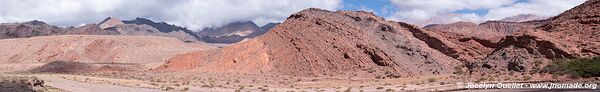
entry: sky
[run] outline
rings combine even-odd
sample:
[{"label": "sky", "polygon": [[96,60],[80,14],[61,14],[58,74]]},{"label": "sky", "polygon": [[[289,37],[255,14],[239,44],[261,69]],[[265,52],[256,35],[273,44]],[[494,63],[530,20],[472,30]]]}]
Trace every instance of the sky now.
[{"label": "sky", "polygon": [[497,20],[508,17],[524,14],[532,14],[545,17],[549,17],[554,16],[584,2],[586,0],[0,0],[0,23],[26,22],[27,21],[38,20],[46,22],[50,24],[62,26],[76,26],[91,23],[97,23],[108,17],[115,17],[125,20],[131,20],[137,17],[146,18],[156,21],[161,21],[185,27],[194,30],[198,30],[207,27],[219,27],[233,22],[248,21],[252,21],[260,26],[272,22],[282,22],[291,14],[312,7],[335,11],[336,10],[345,10],[368,11],[389,20],[405,22],[422,26],[429,24],[438,24],[451,23],[461,21],[480,23],[489,20]]}]

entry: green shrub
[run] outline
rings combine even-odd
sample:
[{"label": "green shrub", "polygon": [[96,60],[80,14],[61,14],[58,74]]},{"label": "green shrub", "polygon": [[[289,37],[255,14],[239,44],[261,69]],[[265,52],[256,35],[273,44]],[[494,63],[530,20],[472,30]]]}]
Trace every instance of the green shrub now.
[{"label": "green shrub", "polygon": [[600,57],[594,57],[596,58],[589,59],[585,58],[569,59],[565,59],[555,60],[554,62],[543,68],[541,72],[555,74],[561,75],[568,74],[574,77],[574,78],[581,77],[587,78],[592,77],[596,77],[600,76]]}]

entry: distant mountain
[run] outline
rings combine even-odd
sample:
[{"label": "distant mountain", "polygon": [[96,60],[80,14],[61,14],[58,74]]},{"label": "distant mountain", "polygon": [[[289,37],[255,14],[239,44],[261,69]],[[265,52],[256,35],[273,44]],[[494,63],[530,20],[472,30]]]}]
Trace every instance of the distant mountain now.
[{"label": "distant mountain", "polygon": [[68,35],[118,35],[119,33],[115,31],[111,30],[103,30],[102,28],[95,24],[86,24],[86,25],[78,27],[70,27],[66,28],[67,31],[63,34]]},{"label": "distant mountain", "polygon": [[544,17],[532,14],[522,14],[514,16],[513,16],[505,18],[504,18],[498,21],[511,22],[522,22],[527,21],[538,20],[542,20],[547,18],[548,17]]},{"label": "distant mountain", "polygon": [[6,23],[0,24],[0,38],[4,39],[11,38],[24,38],[38,36],[43,36],[54,35],[62,33],[64,33],[65,29],[55,26],[49,25],[41,21],[35,20],[31,21],[22,23]]},{"label": "distant mountain", "polygon": [[111,31],[115,31],[120,35],[129,35],[152,36],[156,36],[171,37],[176,38],[182,41],[189,42],[199,42],[197,36],[191,31],[185,28],[169,24],[162,22],[158,23],[147,19],[141,18],[136,18],[135,20],[123,21],[122,21],[117,18],[111,17],[106,18],[106,19],[99,23],[103,30]]},{"label": "distant mountain", "polygon": [[159,23],[149,20],[150,19],[140,18],[139,17],[134,20],[125,21],[121,21],[124,22],[126,24],[135,24],[140,25],[145,24],[153,27],[159,30],[160,32],[167,33],[175,31],[182,31],[188,34],[197,38],[198,38],[195,34],[195,33],[190,30],[183,27],[178,26],[170,24],[168,24],[164,22],[159,22]]},{"label": "distant mountain", "polygon": [[197,33],[185,28],[163,22],[155,22],[151,20],[143,18],[137,18],[133,20],[121,20],[115,17],[108,17],[97,24],[87,24],[83,26],[77,27],[72,26],[67,28],[59,27],[47,24],[44,22],[35,20],[33,21],[21,23],[0,23],[0,39],[15,38],[24,38],[38,36],[63,35],[143,35],[154,36],[173,37],[186,42],[198,42],[221,43],[236,43],[248,38],[253,38],[262,34],[281,23],[270,23],[264,26],[260,27],[252,22],[236,22],[217,28],[206,28]]},{"label": "distant mountain", "polygon": [[100,22],[98,26],[102,29],[106,29],[112,27],[116,25],[122,25],[124,24],[120,19],[112,17],[108,17],[106,18],[101,22]]},{"label": "distant mountain", "polygon": [[50,25],[44,22],[36,20],[33,21],[32,21],[21,23],[4,23],[0,24],[0,39],[17,38],[25,38],[39,36],[61,35],[110,35],[117,34],[116,32],[110,31],[104,31],[96,25],[94,24],[90,24],[79,27],[71,27],[65,28],[59,27],[52,25]]},{"label": "distant mountain", "polygon": [[262,27],[257,26],[255,23],[248,21],[244,22],[237,22],[231,23],[221,27],[215,28],[206,28],[197,33],[197,34],[204,42],[215,43],[234,43],[239,42],[247,38],[253,38],[257,36],[262,35],[275,26],[276,26],[280,23],[270,23]]}]

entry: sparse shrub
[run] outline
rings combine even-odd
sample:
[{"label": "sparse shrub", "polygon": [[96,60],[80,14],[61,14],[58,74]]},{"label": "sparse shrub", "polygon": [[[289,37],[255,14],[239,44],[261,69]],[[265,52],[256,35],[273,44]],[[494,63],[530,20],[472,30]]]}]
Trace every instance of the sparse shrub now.
[{"label": "sparse shrub", "polygon": [[523,76],[523,80],[526,80],[524,81],[529,80],[532,78],[529,76]]},{"label": "sparse shrub", "polygon": [[430,82],[435,82],[437,80],[435,78],[431,77],[432,78],[428,78],[427,81]]},{"label": "sparse shrub", "polygon": [[165,88],[163,89],[168,91],[169,90],[173,90],[174,88],[170,86],[165,86],[167,87],[163,87]]},{"label": "sparse shrub", "polygon": [[369,73],[374,73],[375,71],[372,67],[371,68],[367,68],[366,71]]},{"label": "sparse shrub", "polygon": [[465,66],[463,65],[459,65],[461,66],[456,66],[453,68],[454,70],[453,74],[463,74],[464,72],[462,68]]},{"label": "sparse shrub", "polygon": [[384,87],[378,87],[375,89],[379,90],[384,89]]},{"label": "sparse shrub", "polygon": [[392,85],[391,83],[384,83],[383,85],[387,86]]},{"label": "sparse shrub", "polygon": [[487,78],[483,77],[481,77],[475,81],[477,83],[481,82],[485,80],[487,80]]},{"label": "sparse shrub", "polygon": [[207,84],[200,86],[202,87],[206,87],[211,88],[215,87],[211,84],[212,85],[205,85]]},{"label": "sparse shrub", "polygon": [[385,79],[385,77],[381,75],[378,75],[374,78],[379,79]]},{"label": "sparse shrub", "polygon": [[349,87],[343,92],[352,92],[351,88],[352,89],[353,88]]},{"label": "sparse shrub", "polygon": [[557,74],[552,74],[552,78],[555,79],[556,79],[560,76]]}]

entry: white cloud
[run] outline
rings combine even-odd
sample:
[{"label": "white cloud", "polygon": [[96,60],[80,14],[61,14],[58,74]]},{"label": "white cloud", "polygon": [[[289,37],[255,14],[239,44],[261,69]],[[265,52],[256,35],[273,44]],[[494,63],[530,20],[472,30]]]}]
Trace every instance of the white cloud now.
[{"label": "white cloud", "polygon": [[132,19],[136,17],[140,17],[149,18],[156,21],[164,21],[187,27],[196,30],[205,27],[209,27],[220,26],[229,23],[239,21],[254,21],[261,25],[270,22],[279,22],[285,19],[291,14],[306,8],[313,7],[334,10],[340,6],[341,1],[337,0],[0,0],[0,22],[22,22],[34,20],[39,20],[58,25],[67,26],[78,25],[84,23],[96,23],[107,17],[112,16],[124,19]]},{"label": "white cloud", "polygon": [[[392,2],[399,10],[395,12],[392,16],[387,17],[388,19],[406,22],[421,25],[446,23],[450,23],[460,21],[466,21],[478,23],[488,20],[496,20],[507,17],[514,16],[521,14],[533,14],[547,17],[556,15],[579,4],[583,3],[584,0],[531,0],[527,2],[523,2],[517,3],[517,0],[392,0]],[[458,10],[476,10],[479,9],[484,9],[489,10],[487,14],[483,15],[479,15],[472,13],[461,14],[453,13]]]},{"label": "white cloud", "polygon": [[530,0],[529,2],[525,3],[516,3],[512,5],[505,7],[496,8],[490,9],[488,14],[484,17],[487,19],[492,20],[497,20],[508,17],[515,16],[521,14],[532,14],[545,17],[549,17],[557,15],[563,12],[584,2],[586,0]]},{"label": "white cloud", "polygon": [[[291,14],[310,7],[314,7],[327,9],[332,10],[338,8],[340,1],[332,0],[193,0],[191,1],[185,1],[176,5],[170,9],[168,9],[173,11],[165,11],[166,16],[172,16],[170,17],[165,17],[165,20],[169,20],[173,23],[187,26],[193,28],[198,28],[214,26],[220,26],[231,22],[253,20],[259,25],[263,25],[274,20],[280,21],[285,19]],[[185,19],[196,19],[193,21],[183,19]],[[187,12],[185,13],[179,13],[181,12]],[[204,22],[206,21],[212,21],[210,22]]]}]

